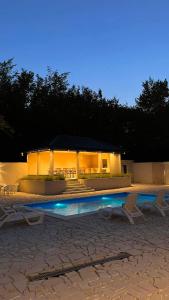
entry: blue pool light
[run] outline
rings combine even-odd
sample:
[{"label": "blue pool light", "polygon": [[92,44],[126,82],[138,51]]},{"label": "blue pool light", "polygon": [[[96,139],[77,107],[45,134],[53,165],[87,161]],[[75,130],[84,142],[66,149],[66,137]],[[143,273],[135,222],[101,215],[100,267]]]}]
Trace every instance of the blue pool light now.
[{"label": "blue pool light", "polygon": [[66,208],[66,204],[62,203],[57,203],[53,205],[56,207],[59,208]]},{"label": "blue pool light", "polygon": [[110,197],[104,197],[100,198],[103,200],[110,200]]}]

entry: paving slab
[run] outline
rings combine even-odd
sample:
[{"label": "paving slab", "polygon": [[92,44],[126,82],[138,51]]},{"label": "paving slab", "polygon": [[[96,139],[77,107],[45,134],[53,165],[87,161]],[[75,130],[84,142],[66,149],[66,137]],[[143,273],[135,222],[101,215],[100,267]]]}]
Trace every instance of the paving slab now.
[{"label": "paving slab", "polygon": [[[0,230],[0,299],[14,300],[40,300],[44,299],[73,300],[100,300],[104,299],[117,300],[135,300],[133,299],[146,300],[169,300],[169,216],[163,218],[156,213],[146,213],[146,222],[133,225],[128,224],[127,220],[119,218],[115,218],[111,220],[104,220],[100,215],[95,214],[68,220],[63,220],[51,217],[46,217],[43,224],[31,227],[24,224],[16,224],[5,226]],[[73,271],[60,277],[50,277],[46,280],[38,280],[31,282],[29,279],[29,275],[56,271],[61,268],[64,269],[96,260],[118,255],[121,252],[126,252],[132,255],[128,259],[117,260],[102,264],[81,269],[77,272]],[[16,195],[0,197],[0,203],[10,204],[52,200],[61,196],[50,197],[34,195],[26,195],[22,193],[17,193]],[[151,193],[163,188],[167,190],[169,187],[164,186],[136,185],[128,189],[120,189],[120,191],[138,191]],[[119,190],[113,190],[113,192],[119,192]]]}]

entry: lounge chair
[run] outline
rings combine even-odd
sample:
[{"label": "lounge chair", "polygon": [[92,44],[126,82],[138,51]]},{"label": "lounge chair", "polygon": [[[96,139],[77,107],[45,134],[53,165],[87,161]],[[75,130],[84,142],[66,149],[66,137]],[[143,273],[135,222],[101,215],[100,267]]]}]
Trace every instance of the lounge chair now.
[{"label": "lounge chair", "polygon": [[3,190],[4,186],[3,184],[0,184],[0,194],[3,194]]},{"label": "lounge chair", "polygon": [[127,196],[127,197],[124,204],[120,207],[114,208],[109,207],[105,209],[101,210],[103,211],[103,215],[105,215],[105,212],[108,212],[107,218],[109,219],[113,217],[113,215],[125,215],[128,219],[130,223],[130,224],[134,224],[134,218],[141,217],[145,218],[144,217],[143,213],[140,210],[136,205],[137,194],[133,193],[132,193]]},{"label": "lounge chair", "polygon": [[4,185],[2,189],[3,194],[8,194],[6,195],[13,194],[17,191],[18,185],[14,185],[8,184],[10,185]]},{"label": "lounge chair", "polygon": [[43,212],[36,211],[30,210],[32,209],[27,209],[23,207],[8,207],[0,206],[0,229],[5,223],[14,222],[24,221],[29,225],[35,225],[40,224],[43,222],[44,214]]},{"label": "lounge chair", "polygon": [[164,198],[165,198],[165,191],[159,191],[158,193],[157,191],[156,197],[154,201],[149,201],[143,202],[143,203],[139,205],[139,207],[145,209],[143,208],[148,208],[155,207],[160,213],[164,218],[166,216],[165,212],[168,211],[169,211],[169,206],[167,202],[166,202]]}]

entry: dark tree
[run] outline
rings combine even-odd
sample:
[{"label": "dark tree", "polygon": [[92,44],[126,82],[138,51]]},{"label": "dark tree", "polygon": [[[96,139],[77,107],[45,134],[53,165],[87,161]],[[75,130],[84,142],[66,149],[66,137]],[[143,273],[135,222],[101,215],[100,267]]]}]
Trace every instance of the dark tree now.
[{"label": "dark tree", "polygon": [[166,79],[163,81],[157,80],[159,81],[155,81],[151,78],[142,83],[143,89],[141,95],[136,99],[136,103],[137,107],[146,112],[154,113],[159,111],[164,110],[169,103],[169,94],[168,83]]},{"label": "dark tree", "polygon": [[141,94],[136,101],[136,106],[130,107],[126,105],[121,105],[117,98],[106,99],[101,90],[96,92],[87,87],[83,87],[69,86],[68,77],[69,73],[59,73],[48,68],[46,76],[35,75],[32,71],[23,70],[17,71],[12,59],[0,63],[0,137],[1,141],[0,154],[0,161],[15,161],[23,159],[20,154],[27,150],[44,146],[58,134],[65,134],[87,136],[109,142],[115,145],[121,145],[126,154],[125,158],[134,159],[141,161],[152,160],[156,161],[163,160],[169,160],[169,93],[167,81],[154,81],[151,78],[143,83],[143,89]]}]

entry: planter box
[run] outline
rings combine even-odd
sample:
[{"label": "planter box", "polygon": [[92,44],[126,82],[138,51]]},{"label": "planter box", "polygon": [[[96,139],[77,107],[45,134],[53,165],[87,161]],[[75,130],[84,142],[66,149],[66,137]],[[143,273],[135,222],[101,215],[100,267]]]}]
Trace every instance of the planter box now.
[{"label": "planter box", "polygon": [[125,187],[131,186],[131,177],[129,176],[124,176],[120,177],[104,178],[86,179],[80,179],[79,181],[84,184],[88,187],[92,188],[96,190],[102,190]]},{"label": "planter box", "polygon": [[29,193],[36,194],[49,195],[53,195],[63,193],[61,192],[65,191],[66,185],[65,180],[55,180],[51,181],[39,180],[30,180],[24,179],[20,181],[19,186],[19,191]]}]

